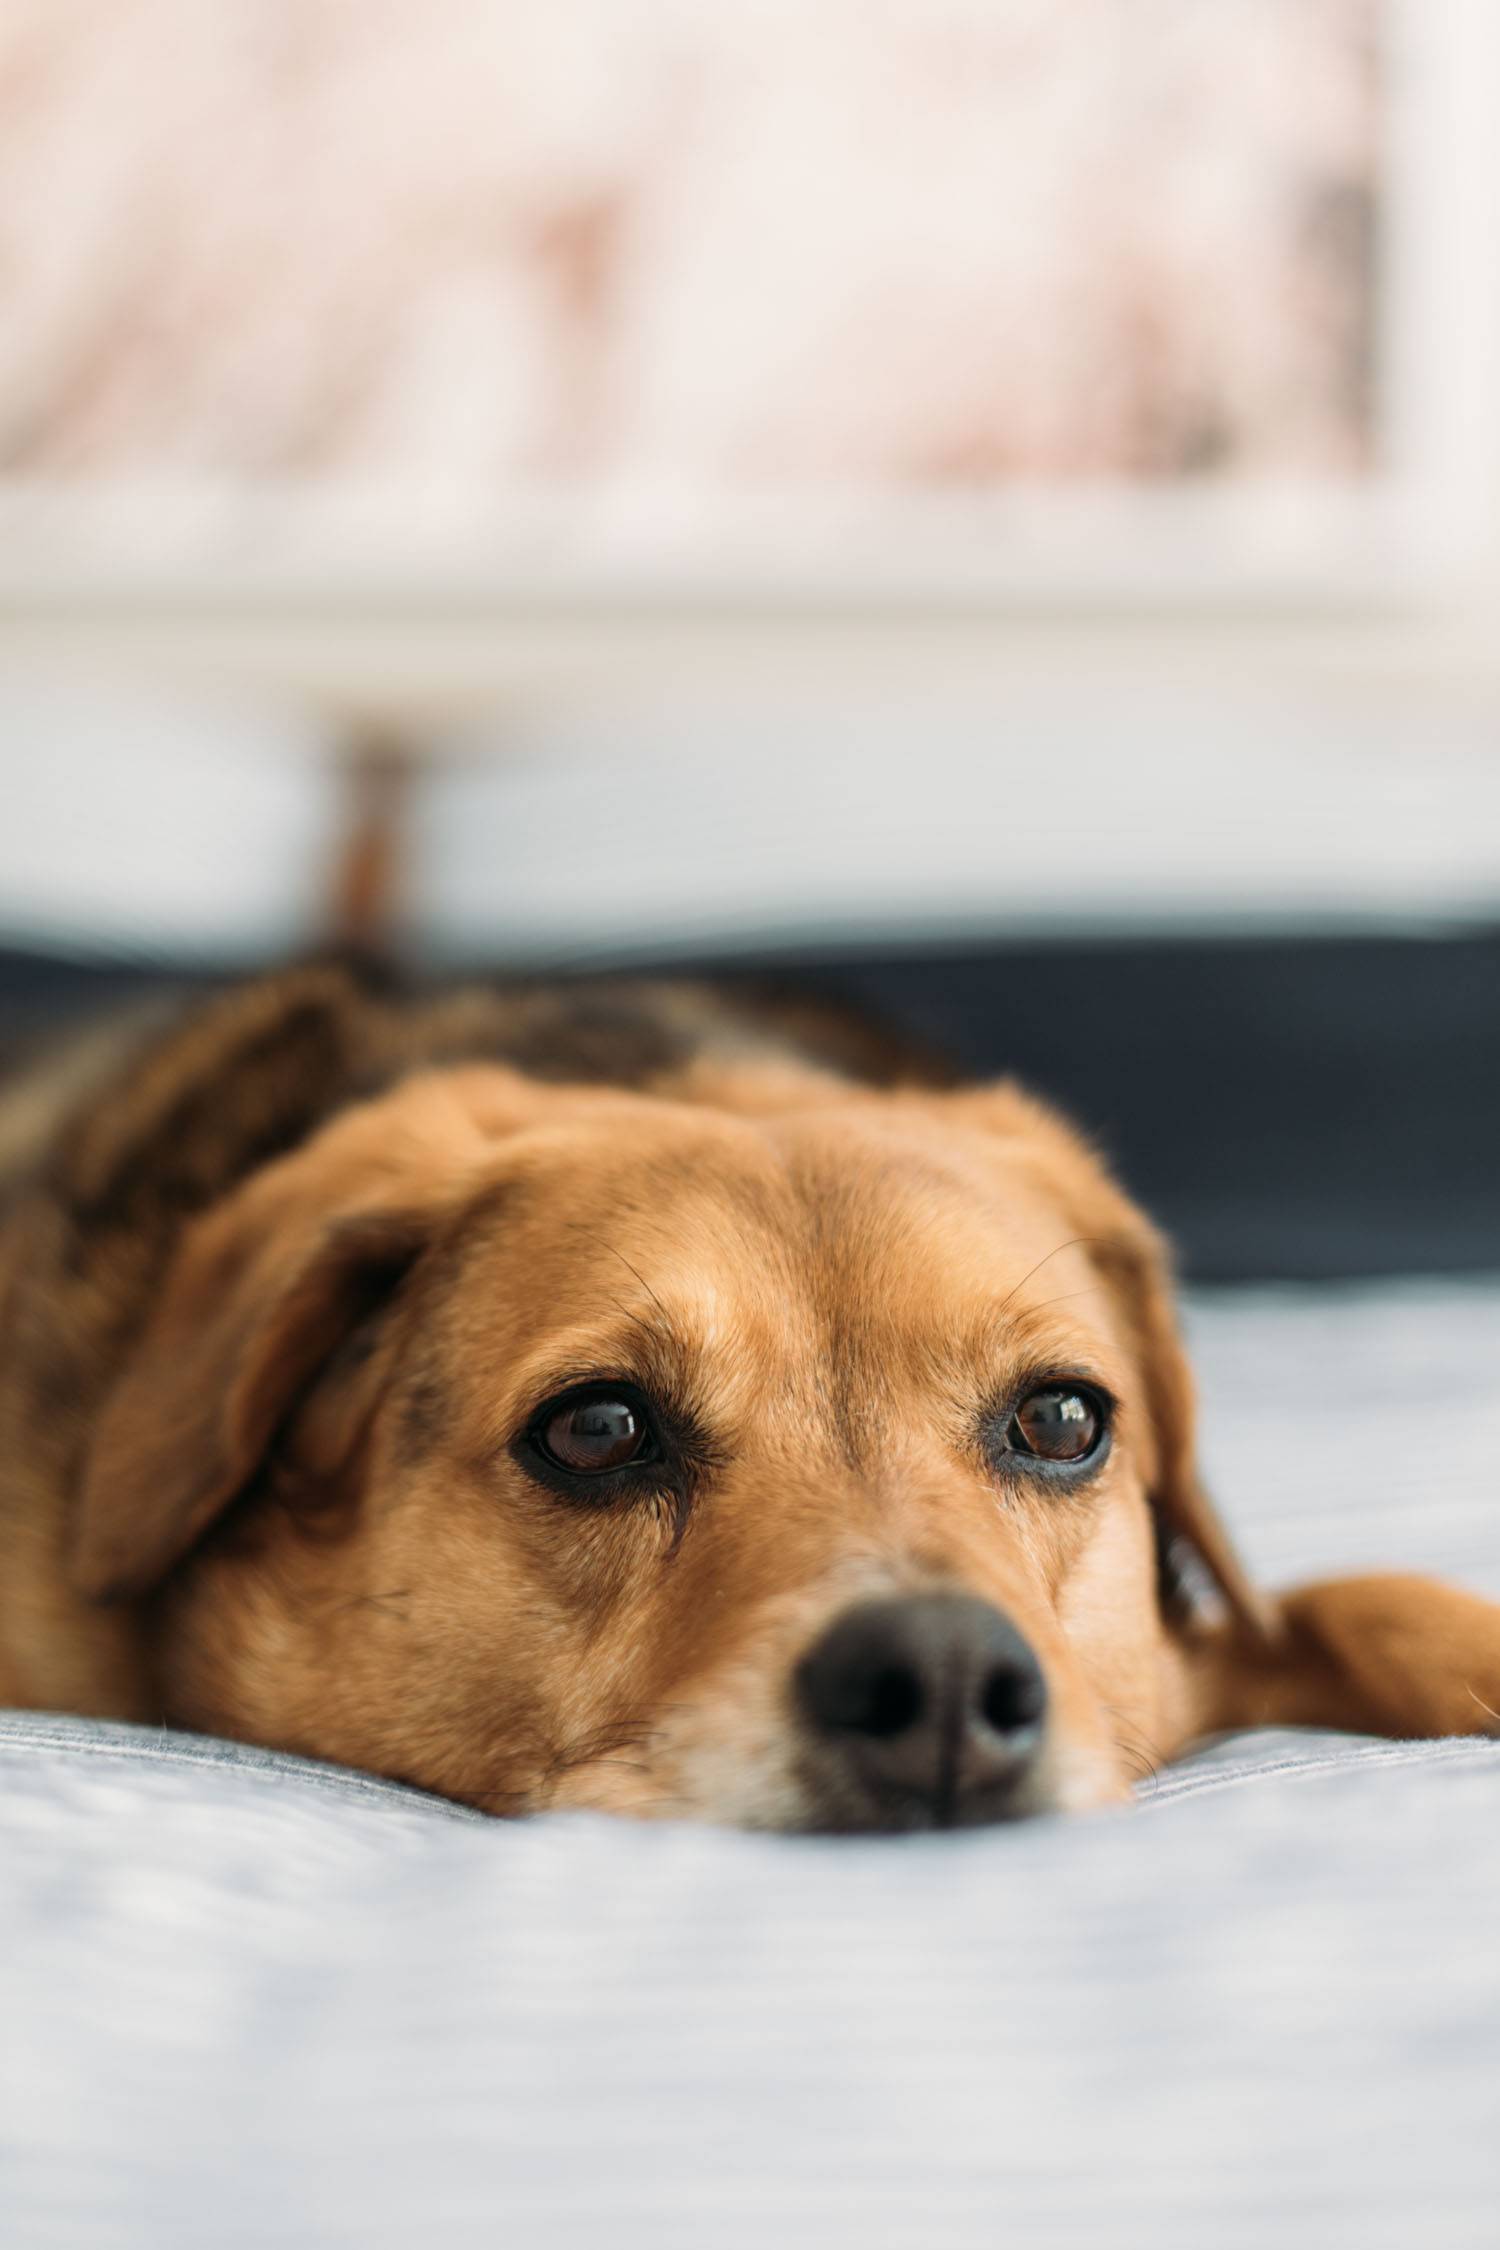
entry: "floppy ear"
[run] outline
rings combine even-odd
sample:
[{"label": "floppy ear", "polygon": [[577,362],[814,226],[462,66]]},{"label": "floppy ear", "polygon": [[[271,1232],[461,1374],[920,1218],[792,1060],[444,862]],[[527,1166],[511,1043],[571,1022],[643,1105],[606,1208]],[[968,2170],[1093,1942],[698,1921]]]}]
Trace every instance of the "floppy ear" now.
[{"label": "floppy ear", "polygon": [[1422,1577],[1383,1574],[1312,1583],[1281,1598],[1275,1605],[1276,1630],[1270,1640],[1246,1634],[1236,1623],[1189,1634],[1183,1642],[1185,1739],[1263,1725],[1300,1725],[1412,1738],[1500,1732],[1500,1605]]},{"label": "floppy ear", "polygon": [[1154,1458],[1149,1496],[1158,1524],[1158,1541],[1167,1570],[1175,1564],[1174,1547],[1184,1544],[1207,1571],[1242,1630],[1254,1641],[1263,1638],[1271,1623],[1269,1606],[1250,1580],[1199,1475],[1196,1457],[1196,1400],[1190,1368],[1178,1329],[1170,1264],[1165,1245],[1134,1209],[1111,1188],[1115,1224],[1089,1242],[1090,1257],[1109,1282],[1133,1340],[1151,1418]]},{"label": "floppy ear", "polygon": [[979,1108],[986,1124],[1033,1152],[1112,1292],[1130,1335],[1147,1394],[1154,1440],[1150,1498],[1166,1545],[1180,1539],[1207,1567],[1228,1605],[1224,1622],[1210,1623],[1190,1609],[1168,1614],[1171,1691],[1160,1750],[1170,1757],[1205,1735],[1266,1725],[1301,1725],[1411,1737],[1500,1733],[1500,1605],[1430,1580],[1412,1576],[1378,1575],[1317,1582],[1272,1599],[1253,1588],[1196,1473],[1192,1380],[1176,1327],[1169,1260],[1164,1245],[1076,1134],[1056,1113],[1010,1085],[957,1099]]},{"label": "floppy ear", "polygon": [[1264,1635],[1270,1622],[1267,1606],[1251,1582],[1200,1479],[1196,1465],[1194,1385],[1177,1324],[1171,1263],[1164,1241],[1115,1182],[1085,1140],[1058,1112],[1008,1081],[955,1097],[962,1109],[1002,1137],[1011,1139],[1040,1169],[1112,1295],[1141,1375],[1151,1424],[1152,1454],[1149,1494],[1165,1564],[1172,1564],[1174,1547],[1188,1547],[1217,1586],[1235,1619],[1252,1636]]},{"label": "floppy ear", "polygon": [[346,1336],[387,1298],[444,1221],[471,1192],[480,1158],[493,1153],[493,1142],[454,1084],[422,1081],[342,1117],[300,1150],[268,1167],[186,1230],[146,1325],[101,1413],[84,1469],[73,1526],[72,1574],[81,1591],[101,1599],[139,1593],[158,1581],[250,1481],[278,1430]]}]

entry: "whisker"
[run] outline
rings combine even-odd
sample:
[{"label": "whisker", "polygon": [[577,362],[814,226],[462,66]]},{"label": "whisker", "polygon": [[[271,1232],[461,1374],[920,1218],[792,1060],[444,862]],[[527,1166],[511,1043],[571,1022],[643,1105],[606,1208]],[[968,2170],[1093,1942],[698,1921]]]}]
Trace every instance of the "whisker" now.
[{"label": "whisker", "polygon": [[1153,1781],[1159,1778],[1161,1768],[1159,1762],[1143,1749],[1117,1737],[1113,1739],[1116,1748],[1126,1760],[1136,1778],[1141,1782]]},{"label": "whisker", "polygon": [[520,1817],[530,1808],[530,1796],[528,1792],[514,1791],[479,1791],[465,1792],[464,1801],[499,1818]]},{"label": "whisker", "polygon": [[613,1245],[596,1235],[594,1240],[618,1260],[635,1279],[660,1312],[668,1330],[673,1327],[671,1317],[658,1295],[631,1261]]},{"label": "whisker", "polygon": [[[1113,1745],[1127,1761],[1134,1775],[1140,1782],[1152,1782],[1160,1777],[1163,1761],[1161,1754],[1145,1737],[1128,1728],[1112,1736]],[[1106,1701],[1102,1706],[1112,1719],[1120,1722],[1125,1714],[1116,1706]]]},{"label": "whisker", "polygon": [[1100,1293],[1107,1286],[1101,1282],[1042,1301],[1038,1304],[1024,1308],[1028,1311],[1035,1312],[1085,1296]]},{"label": "whisker", "polygon": [[1027,1271],[1000,1302],[999,1310],[1003,1311],[1041,1268],[1053,1258],[1069,1248],[1096,1244],[1105,1237],[1073,1237],[1059,1243]]}]

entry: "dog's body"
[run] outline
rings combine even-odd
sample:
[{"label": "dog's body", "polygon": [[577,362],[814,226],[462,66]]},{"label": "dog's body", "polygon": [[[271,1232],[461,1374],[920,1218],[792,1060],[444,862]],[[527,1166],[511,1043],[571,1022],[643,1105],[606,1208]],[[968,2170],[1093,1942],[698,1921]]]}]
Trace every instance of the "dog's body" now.
[{"label": "dog's body", "polygon": [[[798,1040],[686,988],[482,992],[402,1003],[317,967],[237,988],[164,1027],[126,1026],[17,1092],[0,1128],[0,1701],[200,1727],[372,1768],[501,1812],[578,1804],[796,1829],[970,1823],[1121,1797],[1137,1773],[1206,1733],[1272,1719],[1413,1733],[1489,1731],[1500,1708],[1500,1610],[1419,1579],[1337,1581],[1267,1605],[1249,1587],[1193,1473],[1191,1398],[1158,1241],[1070,1129],[1019,1091],[884,1083],[852,1033],[833,1068]],[[1223,1615],[1198,1611],[1181,1593],[1174,1558],[1187,1549],[1216,1584]]]}]

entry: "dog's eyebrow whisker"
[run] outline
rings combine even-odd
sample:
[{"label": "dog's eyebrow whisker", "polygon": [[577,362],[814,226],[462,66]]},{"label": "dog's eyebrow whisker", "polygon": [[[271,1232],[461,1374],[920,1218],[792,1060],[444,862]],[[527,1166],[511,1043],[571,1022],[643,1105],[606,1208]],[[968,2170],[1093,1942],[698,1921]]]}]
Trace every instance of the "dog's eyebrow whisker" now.
[{"label": "dog's eyebrow whisker", "polygon": [[1081,1297],[1096,1294],[1105,1289],[1107,1285],[1100,1282],[1075,1291],[1069,1292],[1024,1308],[1028,1312],[1039,1312],[1053,1306],[1069,1302]]},{"label": "dog's eyebrow whisker", "polygon": [[[1107,1291],[1108,1284],[1101,1281],[1085,1287],[1017,1308],[1016,1320],[1023,1321],[1053,1307]],[[1002,1305],[991,1317],[983,1333],[982,1349],[987,1358],[998,1348],[1004,1348],[1013,1341],[1013,1327],[1007,1323],[1002,1330],[1000,1315],[1004,1309]]]},{"label": "dog's eyebrow whisker", "polygon": [[654,1343],[657,1338],[658,1332],[646,1318],[617,1297],[610,1296],[608,1301],[615,1312],[625,1321]]},{"label": "dog's eyebrow whisker", "polygon": [[1465,1691],[1480,1709],[1500,1726],[1500,1711],[1496,1710],[1482,1698],[1478,1694],[1470,1684],[1465,1683]]},{"label": "dog's eyebrow whisker", "polygon": [[1056,1245],[1030,1268],[1017,1282],[1000,1302],[998,1310],[1003,1311],[1020,1291],[1052,1258],[1073,1247],[1088,1247],[1098,1243],[1105,1237],[1072,1237]]},{"label": "dog's eyebrow whisker", "polygon": [[638,1283],[660,1312],[669,1332],[673,1326],[671,1316],[660,1298],[635,1265],[613,1245],[600,1236],[593,1236],[593,1240],[620,1262]]}]

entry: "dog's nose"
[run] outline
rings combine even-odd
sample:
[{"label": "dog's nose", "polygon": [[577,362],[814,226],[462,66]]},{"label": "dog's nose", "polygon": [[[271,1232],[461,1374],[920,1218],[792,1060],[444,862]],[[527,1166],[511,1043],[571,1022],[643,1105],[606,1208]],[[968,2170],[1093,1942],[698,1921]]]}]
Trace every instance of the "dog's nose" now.
[{"label": "dog's nose", "polygon": [[953,1825],[998,1817],[1040,1747],[1048,1692],[1040,1666],[1027,1642],[1005,1616],[981,1599],[960,1595],[930,1594],[864,1602],[841,1615],[796,1667],[795,1690],[804,1718],[864,1795],[898,1821]]}]

